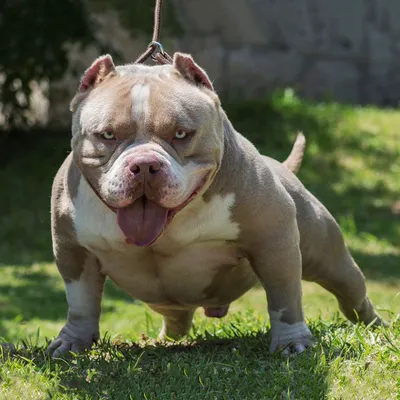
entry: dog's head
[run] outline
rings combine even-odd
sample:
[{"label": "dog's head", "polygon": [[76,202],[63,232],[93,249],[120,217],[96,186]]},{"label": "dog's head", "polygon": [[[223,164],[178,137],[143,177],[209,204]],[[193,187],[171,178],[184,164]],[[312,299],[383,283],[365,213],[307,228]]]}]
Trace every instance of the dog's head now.
[{"label": "dog's head", "polygon": [[207,75],[188,55],[176,53],[172,65],[159,66],[131,65],[115,67],[112,59],[108,54],[96,60],[83,76],[78,92],[70,104],[73,112],[72,131],[72,146],[74,159],[82,173],[99,196],[108,206],[116,211],[119,225],[129,242],[138,245],[149,245],[157,239],[174,215],[197,195],[203,193],[211,183],[221,163],[223,151],[223,118],[219,100]]}]

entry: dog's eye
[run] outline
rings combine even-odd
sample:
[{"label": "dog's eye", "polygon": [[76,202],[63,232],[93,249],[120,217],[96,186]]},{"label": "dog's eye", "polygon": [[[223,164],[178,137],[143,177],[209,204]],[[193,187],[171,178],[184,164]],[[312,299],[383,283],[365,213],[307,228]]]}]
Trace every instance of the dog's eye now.
[{"label": "dog's eye", "polygon": [[114,140],[116,139],[113,133],[109,131],[104,131],[106,132],[102,132],[100,136],[104,139],[107,140]]},{"label": "dog's eye", "polygon": [[181,140],[186,138],[187,136],[187,132],[183,131],[184,130],[180,130],[175,133],[175,139]]}]

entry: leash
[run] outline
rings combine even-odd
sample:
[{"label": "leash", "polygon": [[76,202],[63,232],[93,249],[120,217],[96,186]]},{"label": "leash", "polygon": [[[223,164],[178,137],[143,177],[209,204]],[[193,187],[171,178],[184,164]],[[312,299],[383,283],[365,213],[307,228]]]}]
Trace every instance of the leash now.
[{"label": "leash", "polygon": [[159,41],[160,30],[161,26],[161,16],[162,0],[156,0],[156,3],[154,13],[154,26],[152,40],[149,44],[145,52],[136,59],[135,63],[143,63],[150,57],[156,63],[161,65],[168,64],[172,64],[172,57],[168,53],[164,51],[163,47]]}]

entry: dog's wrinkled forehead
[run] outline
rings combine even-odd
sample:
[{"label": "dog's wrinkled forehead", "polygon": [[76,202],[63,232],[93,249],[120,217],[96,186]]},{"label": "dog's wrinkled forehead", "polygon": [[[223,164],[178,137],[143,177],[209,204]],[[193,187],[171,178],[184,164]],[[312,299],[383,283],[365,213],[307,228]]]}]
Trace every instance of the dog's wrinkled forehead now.
[{"label": "dog's wrinkled forehead", "polygon": [[[207,119],[213,114],[218,103],[218,98],[212,90],[211,84],[206,76],[185,76],[186,70],[178,70],[177,65],[149,66],[132,64],[114,67],[114,65],[101,65],[102,70],[96,69],[96,63],[83,76],[79,92],[71,104],[71,108],[80,110],[78,124],[83,131],[100,131],[112,128],[124,131],[133,127],[138,131],[156,131],[164,125],[174,124],[176,128],[195,129],[202,124],[202,119]],[[201,80],[205,80],[205,85]]]},{"label": "dog's wrinkled forehead", "polygon": [[135,78],[143,79],[148,78],[152,78],[159,79],[171,77],[175,73],[177,73],[173,65],[163,65],[149,66],[141,64],[128,64],[126,65],[116,66],[116,70],[119,76],[129,76]]}]

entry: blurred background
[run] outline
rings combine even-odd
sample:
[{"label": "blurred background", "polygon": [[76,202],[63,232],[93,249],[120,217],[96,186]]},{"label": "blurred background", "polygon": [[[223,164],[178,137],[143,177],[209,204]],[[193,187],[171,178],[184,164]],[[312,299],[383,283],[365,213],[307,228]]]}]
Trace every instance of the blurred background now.
[{"label": "blurred background", "polygon": [[[252,392],[257,385],[276,389],[276,393],[266,398],[326,398],[321,393],[335,393],[334,398],[393,398],[398,377],[399,344],[400,286],[400,114],[398,107],[400,96],[400,0],[163,0],[161,42],[169,55],[178,50],[190,53],[208,73],[235,128],[251,140],[262,153],[282,161],[289,154],[297,131],[303,131],[307,139],[306,154],[298,176],[305,186],[323,202],[340,224],[352,254],[366,276],[370,297],[384,318],[394,324],[378,339],[344,324],[334,297],[314,284],[305,282],[303,303],[306,317],[325,348],[306,357],[294,359],[295,375],[278,357],[268,356],[266,365],[260,348],[268,348],[263,334],[254,342],[254,349],[238,351],[249,364],[236,364],[241,390]],[[58,372],[41,364],[40,352],[46,338],[54,337],[64,324],[67,311],[64,286],[53,260],[50,230],[50,196],[53,177],[70,150],[70,120],[69,103],[77,89],[80,77],[98,55],[110,52],[116,64],[133,62],[146,48],[152,36],[154,0],[0,0],[0,339],[17,343],[23,339],[32,353],[25,361],[0,366],[0,398],[66,398],[48,394],[50,390],[89,393],[87,398],[99,398],[98,393],[119,392],[124,385],[162,392],[168,383],[170,365],[181,365],[207,376],[204,381],[218,393],[227,385],[235,386],[230,372],[220,380],[215,377],[215,366],[210,374],[197,357],[203,353],[207,364],[217,356],[223,363],[231,361],[233,350],[215,351],[188,352],[188,364],[182,364],[180,354],[145,364],[142,375],[134,352],[123,362],[109,364],[110,374],[105,367],[97,384],[91,384],[84,359],[64,374],[58,390]],[[155,338],[161,325],[160,317],[107,281],[101,320],[101,335],[108,331],[111,339],[134,342],[146,337]],[[222,322],[206,318],[198,311],[195,320],[196,334],[233,337],[241,330],[245,336],[264,331],[267,321],[265,293],[261,287],[257,287],[231,306],[229,315]],[[252,360],[255,353],[271,371],[265,375],[268,382],[259,379],[265,369],[254,370]],[[360,364],[351,364],[357,356],[341,351],[349,348],[350,336],[360,357]],[[204,391],[200,376],[195,375],[194,392]],[[240,372],[260,373],[253,382]],[[172,390],[187,381],[182,372]],[[376,388],[384,385],[387,391],[377,394]],[[39,363],[32,370],[30,357]],[[329,365],[344,366],[343,370]],[[253,394],[249,398],[264,398]]]},{"label": "blurred background", "polygon": [[[389,309],[399,286],[400,199],[400,114],[397,109],[400,92],[400,2],[396,0],[295,0],[165,0],[163,5],[161,42],[170,54],[177,50],[191,53],[199,64],[206,69],[234,126],[254,143],[262,153],[283,160],[290,151],[296,132],[301,129],[307,137],[306,157],[298,177],[328,208],[341,224],[352,253],[371,282],[376,282],[376,294]],[[69,152],[70,130],[69,102],[77,89],[80,76],[97,56],[106,52],[112,54],[116,63],[130,63],[142,53],[152,37],[154,1],[146,0],[11,0],[2,0],[0,5],[0,263],[2,274],[0,282],[0,336],[19,338],[21,325],[29,333],[41,326],[46,334],[55,334],[65,315],[65,303],[62,283],[53,262],[50,234],[50,193],[52,180],[60,164]],[[123,294],[110,287],[109,292],[128,301]],[[44,318],[51,321],[46,332],[46,324],[36,321]],[[38,304],[43,304],[42,313],[37,310]]]},{"label": "blurred background", "polygon": [[[328,2],[321,0],[276,1],[272,0],[170,0],[164,2],[161,39],[166,49],[190,52],[211,76],[219,93],[227,97],[255,98],[282,87],[293,87],[302,97],[321,100],[332,99],[343,102],[357,104],[397,105],[400,89],[398,71],[400,64],[400,28],[397,22],[400,17],[400,3],[395,0],[361,0]],[[4,0],[0,6],[1,17],[0,34],[0,80],[1,126],[8,127],[24,122],[65,127],[69,125],[70,117],[67,105],[75,90],[78,77],[98,55],[109,51],[119,63],[133,62],[148,44],[152,33],[154,1],[145,0],[71,0],[60,2],[40,0]]]}]

